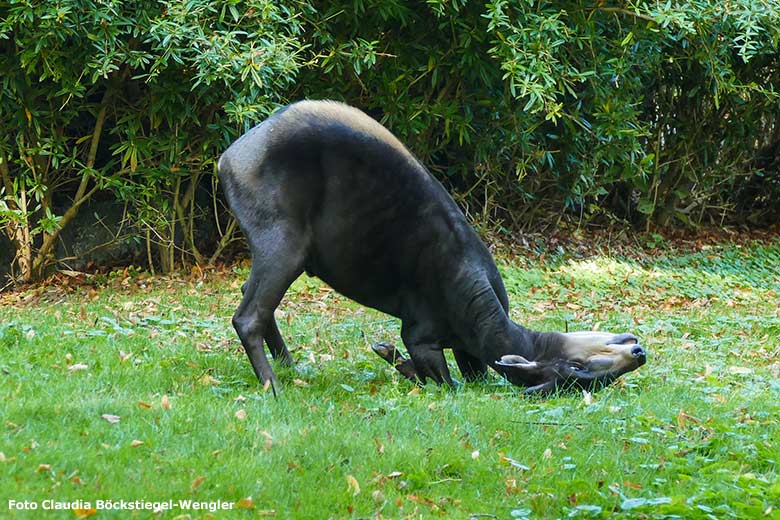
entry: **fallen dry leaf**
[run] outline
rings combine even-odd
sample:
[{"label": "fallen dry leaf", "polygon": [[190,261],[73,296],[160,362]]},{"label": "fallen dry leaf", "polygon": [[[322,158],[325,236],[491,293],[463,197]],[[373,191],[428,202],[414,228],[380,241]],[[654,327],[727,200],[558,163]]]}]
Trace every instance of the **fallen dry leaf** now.
[{"label": "fallen dry leaf", "polygon": [[425,505],[435,511],[439,509],[439,508],[434,501],[426,497],[419,496],[414,494],[410,494],[406,496],[406,499],[412,502]]},{"label": "fallen dry leaf", "polygon": [[352,492],[353,496],[359,495],[360,491],[360,487],[358,481],[351,475],[347,475],[346,478],[348,485],[348,490]]},{"label": "fallen dry leaf", "polygon": [[265,438],[264,449],[266,451],[270,451],[272,447],[273,443],[273,439],[270,433],[266,431],[260,431],[259,433]]},{"label": "fallen dry leaf", "polygon": [[236,502],[236,507],[240,509],[247,509],[247,510],[256,508],[255,507],[251,495],[250,497],[246,497],[241,499]]},{"label": "fallen dry leaf", "polygon": [[240,409],[235,412],[235,417],[239,420],[244,421],[247,417],[247,413],[244,409]]},{"label": "fallen dry leaf", "polygon": [[550,448],[546,448],[548,449],[545,449],[542,456],[544,459],[548,459],[552,457],[552,452]]},{"label": "fallen dry leaf", "polygon": [[207,386],[213,386],[220,385],[221,381],[207,374],[202,377],[201,377],[199,381],[202,385]]},{"label": "fallen dry leaf", "polygon": [[373,437],[374,443],[375,441],[376,449],[378,454],[384,454],[385,450],[384,446],[377,437]]},{"label": "fallen dry leaf", "polygon": [[152,408],[152,405],[144,402],[139,400],[138,405],[143,408],[148,409]]},{"label": "fallen dry leaf", "polygon": [[94,508],[85,509],[77,508],[73,510],[76,518],[81,519],[88,518],[96,514],[97,510]]},{"label": "fallen dry leaf", "polygon": [[677,423],[679,428],[685,428],[686,424],[690,422],[698,424],[702,422],[697,418],[689,415],[681,409],[677,416]]},{"label": "fallen dry leaf", "polygon": [[234,401],[238,402],[242,402],[247,400],[248,399],[244,396],[240,394],[235,398],[234,397]]},{"label": "fallen dry leaf", "polygon": [[164,394],[161,398],[161,405],[164,411],[165,409],[166,411],[171,409],[171,405],[168,396]]},{"label": "fallen dry leaf", "polygon": [[132,448],[133,447],[137,447],[140,446],[144,444],[144,442],[139,440],[132,440],[130,444]]},{"label": "fallen dry leaf", "polygon": [[85,370],[89,369],[88,365],[82,363],[78,363],[70,366],[68,368],[69,371],[73,372]]},{"label": "fallen dry leaf", "polygon": [[704,377],[709,377],[713,372],[713,368],[709,365],[705,365],[704,371],[699,373],[696,373],[697,376]]},{"label": "fallen dry leaf", "polygon": [[204,476],[198,476],[191,484],[191,490],[195,490],[205,481],[206,477]]},{"label": "fallen dry leaf", "polygon": [[131,358],[133,354],[131,353],[127,353],[123,351],[120,350],[119,354],[120,360],[120,362],[124,362]]},{"label": "fallen dry leaf", "polygon": [[102,413],[101,418],[112,424],[116,424],[116,423],[120,422],[120,416],[115,415],[111,414],[103,414]]},{"label": "fallen dry leaf", "polygon": [[41,464],[37,467],[36,472],[42,472],[51,470],[51,465],[49,464]]}]

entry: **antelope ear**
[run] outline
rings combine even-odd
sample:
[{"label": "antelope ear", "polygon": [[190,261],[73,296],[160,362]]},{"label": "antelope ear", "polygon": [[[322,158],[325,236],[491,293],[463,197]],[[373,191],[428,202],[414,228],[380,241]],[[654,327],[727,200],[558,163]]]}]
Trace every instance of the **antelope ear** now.
[{"label": "antelope ear", "polygon": [[534,361],[529,361],[524,357],[517,355],[505,355],[499,360],[495,361],[492,365],[495,370],[511,383],[518,386],[528,387],[540,384],[550,378],[545,377],[545,367]]},{"label": "antelope ear", "polygon": [[495,362],[498,366],[510,367],[525,370],[538,370],[539,367],[538,363],[529,361],[522,356],[516,355],[503,355],[501,359]]}]

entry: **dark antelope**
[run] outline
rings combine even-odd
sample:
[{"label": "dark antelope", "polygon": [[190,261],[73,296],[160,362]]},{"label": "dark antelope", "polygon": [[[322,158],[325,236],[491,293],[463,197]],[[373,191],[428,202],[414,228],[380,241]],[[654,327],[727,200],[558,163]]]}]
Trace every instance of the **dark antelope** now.
[{"label": "dark antelope", "polygon": [[260,382],[276,391],[276,378],[264,351],[264,341],[277,361],[291,365],[292,359],[274,319],[274,311],[291,283],[304,271],[321,279],[348,298],[402,319],[401,337],[411,359],[404,359],[390,344],[379,344],[373,349],[409,379],[453,384],[442,349],[450,348],[465,380],[481,378],[489,366],[513,383],[533,392],[571,386],[593,389],[645,364],[646,354],[634,335],[599,332],[534,332],[509,320],[507,293],[491,255],[451,197],[394,135],[373,119],[357,109],[333,101],[303,101],[285,107],[238,139],[220,158],[218,172],[230,206],[249,242],[253,267],[232,322]]}]

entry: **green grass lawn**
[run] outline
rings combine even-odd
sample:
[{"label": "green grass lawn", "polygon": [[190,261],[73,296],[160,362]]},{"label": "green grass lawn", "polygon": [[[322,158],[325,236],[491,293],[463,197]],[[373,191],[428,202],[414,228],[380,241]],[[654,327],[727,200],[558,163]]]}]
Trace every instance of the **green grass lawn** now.
[{"label": "green grass lawn", "polygon": [[[114,274],[98,284],[44,287],[3,297],[0,321],[0,517],[42,517],[43,500],[92,502],[99,500],[228,502],[234,509],[214,512],[177,508],[161,513],[161,517],[390,518],[780,518],[780,242],[714,246],[689,254],[666,249],[638,260],[612,257],[573,258],[562,255],[538,263],[524,259],[501,263],[516,322],[542,330],[600,329],[637,334],[649,353],[648,364],[592,396],[571,392],[546,399],[530,398],[497,378],[451,390],[436,387],[414,388],[371,352],[370,343],[387,339],[400,345],[398,322],[343,298],[306,276],[294,283],[280,309],[280,325],[298,365],[295,369],[276,368],[284,391],[278,401],[260,388],[229,322],[247,269],[189,277],[153,278],[143,274]],[[9,500],[38,502],[38,511],[9,510]],[[131,516],[131,510],[99,510],[93,518]],[[87,517],[92,511],[50,511],[50,517]],[[143,509],[134,513],[139,519],[157,515]]]}]

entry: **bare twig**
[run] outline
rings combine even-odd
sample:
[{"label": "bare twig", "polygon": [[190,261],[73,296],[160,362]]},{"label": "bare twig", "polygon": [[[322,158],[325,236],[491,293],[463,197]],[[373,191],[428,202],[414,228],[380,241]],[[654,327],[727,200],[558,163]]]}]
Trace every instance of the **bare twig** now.
[{"label": "bare twig", "polygon": [[87,250],[78,255],[74,255],[56,259],[57,263],[61,263],[67,265],[66,262],[73,260],[76,260],[90,254],[95,251],[113,244],[119,241],[121,235],[127,220],[127,204],[125,204],[125,208],[123,212],[123,216],[121,220],[119,229],[115,232],[112,231],[103,223],[103,219],[99,219],[98,223],[102,225],[112,236],[110,239]]},{"label": "bare twig", "polygon": [[76,217],[80,208],[100,187],[96,184],[87,192],[89,180],[93,177],[92,173],[107,112],[107,108],[111,93],[109,88],[104,94],[97,117],[91,140],[90,148],[80,184],[74,197],[72,204],[60,219],[58,227],[52,233],[47,234],[33,262],[32,271],[39,271],[43,268],[52,249],[63,228]]},{"label": "bare twig", "polygon": [[237,225],[237,221],[235,218],[231,218],[231,220],[226,227],[225,232],[222,236],[214,252],[211,256],[209,260],[207,265],[213,265],[222,253],[229,243],[233,241],[234,237],[234,233]]}]

